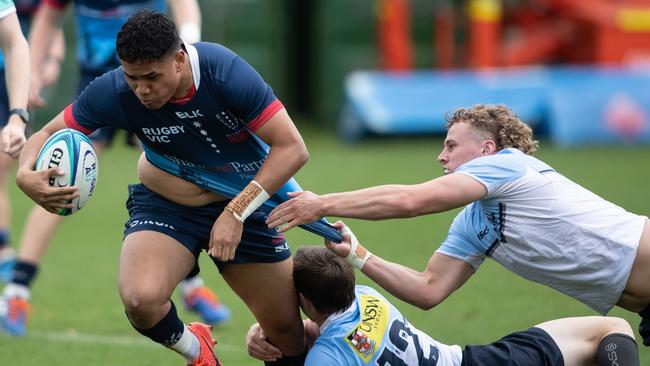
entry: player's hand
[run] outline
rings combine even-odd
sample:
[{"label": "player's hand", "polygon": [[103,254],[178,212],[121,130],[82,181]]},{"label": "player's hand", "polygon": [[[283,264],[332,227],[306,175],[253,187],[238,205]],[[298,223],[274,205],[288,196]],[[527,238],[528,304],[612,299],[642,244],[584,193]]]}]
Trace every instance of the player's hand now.
[{"label": "player's hand", "polygon": [[282,352],[276,347],[269,343],[267,338],[260,326],[259,323],[254,323],[250,328],[246,336],[246,344],[248,353],[250,356],[259,360],[270,362],[275,361],[282,357]]},{"label": "player's hand", "polygon": [[340,232],[342,237],[342,242],[338,243],[325,239],[325,245],[328,249],[336,254],[341,257],[346,258],[350,253],[352,242],[358,240],[354,234],[343,222],[339,220],[332,225]]},{"label": "player's hand", "polygon": [[243,230],[243,225],[230,211],[224,210],[214,223],[211,233],[211,238],[209,244],[208,254],[214,258],[222,261],[226,261],[234,259],[236,250],[239,244]]},{"label": "player's hand", "polygon": [[2,130],[1,136],[2,150],[3,152],[9,154],[13,159],[17,158],[26,141],[25,130],[25,124],[19,116],[11,114],[8,123]]},{"label": "player's hand", "polygon": [[49,212],[55,213],[62,208],[73,208],[73,204],[69,201],[79,196],[78,186],[62,187],[53,187],[49,185],[49,180],[51,176],[59,176],[65,173],[59,168],[54,167],[46,170],[35,171],[27,169],[18,169],[16,176],[16,183],[22,191],[36,203]]},{"label": "player's hand", "polygon": [[274,228],[280,226],[279,231],[284,232],[296,226],[312,222],[320,219],[321,215],[322,206],[319,196],[308,190],[303,192],[289,192],[288,194],[292,199],[282,203],[272,211],[266,221],[269,228]]}]

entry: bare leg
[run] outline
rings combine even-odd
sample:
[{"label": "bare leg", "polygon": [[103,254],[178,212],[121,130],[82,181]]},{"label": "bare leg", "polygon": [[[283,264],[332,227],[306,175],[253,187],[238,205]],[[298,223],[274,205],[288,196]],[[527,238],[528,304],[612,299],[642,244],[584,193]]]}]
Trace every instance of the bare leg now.
[{"label": "bare leg", "polygon": [[591,317],[582,317],[568,318],[549,321],[535,326],[544,330],[550,335],[561,350],[566,366],[570,366],[595,365],[596,351],[601,340],[607,335],[617,333],[626,335],[634,339],[634,334],[629,324],[623,319],[611,317],[602,317],[595,316]]},{"label": "bare leg", "polygon": [[119,291],[128,316],[134,326],[141,329],[147,329],[153,327],[168,313],[171,306],[170,298],[175,287],[189,272],[193,268],[195,261],[194,255],[174,239],[164,234],[152,231],[140,231],[128,235],[124,241],[120,258]]},{"label": "bare leg", "polygon": [[41,207],[36,205],[31,211],[28,217],[24,227],[18,256],[19,260],[35,264],[39,264],[47,249],[59,225],[65,217],[48,212]]},{"label": "bare leg", "polygon": [[231,287],[247,305],[264,330],[270,341],[280,349],[286,356],[296,356],[305,350],[304,330],[298,307],[297,295],[294,288],[292,274],[294,261],[290,258],[282,262],[275,263],[235,264],[225,266],[222,271],[222,275]]}]

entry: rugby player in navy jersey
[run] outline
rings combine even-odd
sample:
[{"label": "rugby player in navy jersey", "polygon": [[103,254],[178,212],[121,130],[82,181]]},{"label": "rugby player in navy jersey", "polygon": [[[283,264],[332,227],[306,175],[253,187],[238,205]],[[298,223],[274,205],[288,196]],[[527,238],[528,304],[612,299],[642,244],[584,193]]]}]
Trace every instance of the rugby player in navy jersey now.
[{"label": "rugby player in navy jersey", "polygon": [[[59,66],[64,53],[62,45],[53,47],[62,42],[62,24],[66,9],[74,4],[74,13],[77,24],[77,62],[79,66],[77,95],[92,81],[106,72],[120,66],[115,47],[115,40],[120,27],[130,15],[142,9],[165,10],[165,0],[44,0],[39,8],[39,1],[21,0],[18,9],[22,20],[33,20],[30,35],[32,69],[30,105],[38,107],[45,103],[40,94],[43,86],[51,83],[57,78],[47,71]],[[36,205],[28,215],[18,248],[17,261],[10,255],[3,255],[2,245],[3,233],[0,229],[0,279],[5,272],[8,284],[0,297],[0,308],[9,307],[11,316],[2,317],[0,324],[4,332],[11,335],[20,336],[25,334],[30,307],[31,289],[38,272],[40,263],[63,217],[49,213]],[[230,317],[230,311],[204,283],[198,272],[198,266],[179,286],[182,303],[186,308],[199,314],[204,322],[211,324],[221,323]],[[196,0],[168,0],[182,38],[189,43],[199,42],[201,15]],[[110,144],[115,134],[115,128],[105,127],[93,132],[90,137],[97,152],[101,154]]]},{"label": "rugby player in navy jersey", "polygon": [[[16,182],[26,194],[48,211],[71,206],[66,202],[78,194],[76,187],[54,188],[47,184],[48,176],[57,174],[56,169],[32,171],[38,150],[50,134],[68,126],[88,134],[99,127],[110,126],[134,132],[141,141],[146,154],[138,163],[139,184],[130,186],[127,206],[129,213],[120,260],[120,293],[129,321],[143,335],[178,352],[194,365],[216,365],[210,328],[198,323],[183,325],[170,298],[174,288],[192,268],[201,250],[207,250],[227,282],[246,304],[284,357],[270,364],[299,365],[303,363],[306,350],[292,277],[292,262],[288,245],[278,230],[266,228],[264,213],[257,210],[267,198],[287,182],[309,158],[305,144],[286,111],[271,89],[247,63],[227,48],[211,43],[182,44],[173,23],[164,14],[146,11],[131,16],[118,33],[117,50],[122,66],[98,78],[68,107],[28,140],[21,154]],[[238,195],[229,199],[205,188],[215,180],[248,182]]]}]

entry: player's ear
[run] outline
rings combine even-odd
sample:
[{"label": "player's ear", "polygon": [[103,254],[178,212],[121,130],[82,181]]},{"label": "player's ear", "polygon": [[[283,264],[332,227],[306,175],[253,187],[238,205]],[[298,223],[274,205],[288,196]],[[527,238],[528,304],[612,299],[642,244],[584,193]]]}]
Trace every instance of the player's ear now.
[{"label": "player's ear", "polygon": [[491,155],[497,152],[496,142],[494,140],[488,139],[483,141],[483,149],[482,151],[483,155]]},{"label": "player's ear", "polygon": [[175,53],[174,58],[175,68],[177,72],[180,72],[185,61],[185,56],[186,54],[180,49]]}]

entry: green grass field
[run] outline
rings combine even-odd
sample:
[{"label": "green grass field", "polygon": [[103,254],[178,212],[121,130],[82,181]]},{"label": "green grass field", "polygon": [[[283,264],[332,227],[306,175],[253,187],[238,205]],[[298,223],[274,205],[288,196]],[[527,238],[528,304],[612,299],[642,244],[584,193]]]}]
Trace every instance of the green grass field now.
[{"label": "green grass field", "polygon": [[[27,336],[19,339],[0,335],[0,365],[182,365],[183,361],[179,356],[153,343],[136,333],[126,320],[117,290],[118,258],[125,215],[126,184],[135,181],[135,163],[138,153],[122,147],[121,140],[101,158],[97,192],[85,209],[67,219],[55,236],[33,287],[32,298],[33,309]],[[490,342],[506,334],[552,318],[596,314],[585,306],[552,290],[516,277],[491,261],[486,261],[475,276],[460,290],[432,311],[421,311],[398,300],[393,301],[416,326],[442,342],[462,344]],[[435,159],[441,146],[441,139],[429,137],[416,138],[372,139],[357,145],[343,145],[330,132],[309,129],[303,131],[312,158],[297,176],[303,188],[322,193],[345,190],[386,183],[415,183],[439,176],[441,170]],[[569,177],[604,197],[636,213],[650,215],[649,169],[650,147],[606,147],[563,150],[543,144],[537,155]],[[412,219],[371,222],[347,220],[362,242],[376,254],[420,270],[445,236],[455,212]],[[206,256],[201,259],[203,276],[209,284],[233,310],[233,319],[214,331],[219,343],[216,349],[225,366],[238,366],[260,364],[247,356],[244,344],[245,334],[253,319],[244,306],[227,287]],[[32,203],[11,183],[13,241],[18,242],[24,218]],[[322,245],[322,239],[296,228],[287,235],[293,248],[302,245]],[[637,315],[617,309],[609,314],[626,318],[636,330],[639,319]],[[650,349],[641,347],[641,364],[650,365]],[[181,308],[180,314],[186,322],[198,319]],[[357,282],[370,284],[367,278],[360,274]]]}]

